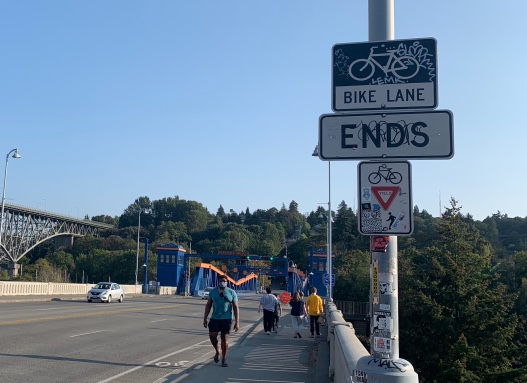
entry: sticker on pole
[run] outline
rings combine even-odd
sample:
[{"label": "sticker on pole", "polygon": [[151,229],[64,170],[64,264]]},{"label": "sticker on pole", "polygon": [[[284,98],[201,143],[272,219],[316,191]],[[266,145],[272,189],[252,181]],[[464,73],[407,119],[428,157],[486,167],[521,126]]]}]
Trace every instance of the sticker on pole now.
[{"label": "sticker on pole", "polygon": [[389,236],[375,236],[371,237],[371,249],[369,249],[373,252],[386,252],[388,244],[389,244],[390,238]]},{"label": "sticker on pole", "polygon": [[359,233],[366,235],[382,236],[397,235],[410,235],[413,231],[413,208],[411,194],[411,164],[407,161],[395,161],[391,162],[359,162],[358,167],[359,217]]}]

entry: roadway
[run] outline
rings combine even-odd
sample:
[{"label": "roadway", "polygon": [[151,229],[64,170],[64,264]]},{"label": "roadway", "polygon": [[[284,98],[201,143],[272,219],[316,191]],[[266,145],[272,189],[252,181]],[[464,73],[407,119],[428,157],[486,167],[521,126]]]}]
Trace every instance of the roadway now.
[{"label": "roadway", "polygon": [[[257,356],[266,350],[270,359],[265,361],[269,370],[277,370],[271,365],[280,366],[280,359],[295,352],[299,353],[294,369],[290,368],[291,358],[287,360],[288,366],[282,373],[293,372],[306,382],[315,381],[314,366],[308,359],[313,357],[308,355],[314,344],[312,339],[302,339],[302,344],[293,339],[288,315],[282,319],[280,331],[270,337],[263,334],[260,315],[257,311],[260,296],[255,294],[240,294],[241,330],[231,334],[228,368],[222,368],[212,362],[213,350],[208,338],[208,330],[202,326],[205,300],[194,297],[168,296],[137,296],[120,303],[89,303],[81,299],[32,302],[28,301],[14,303],[4,302],[0,304],[0,367],[2,383],[24,383],[28,382],[49,383],[124,383],[133,382],[152,383],[199,382],[203,381],[218,382],[232,379],[232,374],[240,373],[251,381],[251,371],[247,371],[247,352]],[[262,361],[255,356],[253,367]],[[231,377],[220,378],[221,374],[231,374]],[[247,337],[254,341],[242,348],[248,342]],[[284,355],[276,353],[282,347]],[[269,376],[269,372],[263,371],[263,375]]]},{"label": "roadway", "polygon": [[[66,383],[77,382],[81,383],[132,382],[152,383],[173,382],[183,379],[195,367],[211,361],[213,350],[208,339],[208,330],[202,326],[205,301],[195,297],[165,296],[138,296],[120,303],[105,304],[101,303],[87,303],[84,299],[34,302],[0,303],[0,366],[2,383]],[[231,346],[234,346],[253,330],[261,331],[260,316],[257,312],[259,296],[255,294],[240,294],[241,326],[239,333],[231,336]]]}]

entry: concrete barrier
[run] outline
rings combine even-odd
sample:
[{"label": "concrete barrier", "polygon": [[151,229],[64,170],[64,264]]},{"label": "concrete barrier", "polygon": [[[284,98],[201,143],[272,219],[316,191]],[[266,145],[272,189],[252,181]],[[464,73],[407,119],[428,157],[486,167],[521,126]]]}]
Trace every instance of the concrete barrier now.
[{"label": "concrete barrier", "polygon": [[357,337],[351,323],[345,321],[341,311],[331,302],[326,305],[326,316],[328,323],[328,339],[330,350],[330,364],[328,374],[334,383],[362,383],[367,382],[390,383],[418,383],[418,376],[409,362],[403,359],[387,360],[389,359],[374,359],[370,354]]},{"label": "concrete barrier", "polygon": [[[43,295],[85,295],[95,284],[54,283],[50,282],[32,282],[0,281],[0,296],[20,296]],[[127,294],[142,294],[142,285],[121,285],[126,295]],[[175,294],[176,288],[174,287],[159,287],[159,295]]]},{"label": "concrete barrier", "polygon": [[333,379],[333,383],[348,383],[352,382],[353,372],[359,360],[370,355],[366,348],[362,344],[356,335],[352,325],[344,319],[341,311],[339,311],[334,303],[326,303],[326,317],[328,328],[328,339],[330,347],[330,363],[328,376]]}]

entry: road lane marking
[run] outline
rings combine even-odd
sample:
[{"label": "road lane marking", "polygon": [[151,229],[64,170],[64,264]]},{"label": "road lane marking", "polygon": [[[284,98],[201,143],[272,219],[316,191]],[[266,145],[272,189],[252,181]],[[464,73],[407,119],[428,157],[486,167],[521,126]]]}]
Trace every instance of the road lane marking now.
[{"label": "road lane marking", "polygon": [[107,331],[108,330],[101,330],[97,331],[86,333],[69,336],[72,337],[76,337],[80,336],[89,335],[97,333],[99,333]]},{"label": "road lane marking", "polygon": [[205,343],[207,344],[211,343],[209,339],[205,340],[185,348],[168,354],[137,366],[121,373],[113,376],[104,380],[97,382],[100,383],[106,383],[143,368],[149,365],[155,364],[161,360],[191,349],[196,347],[201,346]]},{"label": "road lane marking", "polygon": [[47,308],[45,309],[37,309],[34,311],[42,311],[55,310],[59,308]]},{"label": "road lane marking", "polygon": [[149,323],[154,323],[164,321],[171,320],[169,319],[160,319],[158,320],[152,321]]},{"label": "road lane marking", "polygon": [[81,313],[77,314],[65,315],[43,318],[43,317],[40,318],[22,319],[7,321],[0,322],[0,326],[7,325],[32,323],[44,321],[49,321],[63,319],[71,319],[83,317],[105,316],[110,315],[128,312],[143,311],[153,310],[160,309],[177,308],[172,304],[168,305],[145,307],[137,308],[124,309],[117,311],[102,311],[91,313]]}]

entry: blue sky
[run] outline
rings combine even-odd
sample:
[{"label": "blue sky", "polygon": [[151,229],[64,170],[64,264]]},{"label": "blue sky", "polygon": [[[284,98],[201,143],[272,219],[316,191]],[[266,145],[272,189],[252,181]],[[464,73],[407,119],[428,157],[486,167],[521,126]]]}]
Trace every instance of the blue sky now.
[{"label": "blue sky", "polygon": [[[328,163],[311,156],[318,139],[318,117],[331,111],[331,48],[335,44],[368,41],[368,0],[283,0],[255,1],[243,0],[147,1],[119,0],[105,1],[5,0],[0,3],[0,77],[1,131],[0,154],[18,148],[23,158],[9,160],[6,202],[74,216],[119,215],[138,197],[147,196],[152,200],[177,196],[202,203],[214,214],[221,204],[226,210],[267,209],[296,201],[301,212],[309,212],[328,200]],[[439,109],[450,109],[454,115],[455,157],[450,160],[413,160],[413,204],[436,216],[451,196],[459,200],[462,210],[480,220],[498,211],[513,216],[527,216],[523,195],[527,187],[525,160],[527,136],[523,114],[527,79],[520,69],[527,61],[524,27],[527,2],[395,0],[395,39],[434,37],[438,43]],[[331,162],[331,199],[334,210],[343,199],[351,208],[357,201],[357,161]]]}]

